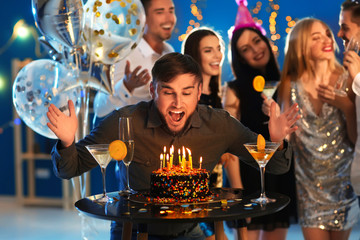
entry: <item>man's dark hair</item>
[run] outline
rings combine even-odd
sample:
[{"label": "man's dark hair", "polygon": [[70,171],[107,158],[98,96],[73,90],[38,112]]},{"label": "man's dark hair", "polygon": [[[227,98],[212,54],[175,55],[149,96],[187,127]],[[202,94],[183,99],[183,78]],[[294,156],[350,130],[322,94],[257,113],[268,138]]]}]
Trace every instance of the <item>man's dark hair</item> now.
[{"label": "man's dark hair", "polygon": [[196,61],[192,57],[188,55],[174,52],[175,53],[170,53],[163,56],[155,62],[154,67],[153,65],[152,71],[153,83],[155,84],[158,82],[168,82],[175,78],[176,76],[184,74],[190,74],[195,76],[196,80],[200,83],[202,82],[202,73],[200,67]]},{"label": "man's dark hair", "polygon": [[341,6],[341,11],[351,11],[351,21],[355,23],[360,26],[360,0],[347,0],[343,2]]},{"label": "man's dark hair", "polygon": [[148,9],[151,3],[151,0],[141,0],[141,2],[144,8],[145,12],[146,13],[147,13],[147,9]]}]

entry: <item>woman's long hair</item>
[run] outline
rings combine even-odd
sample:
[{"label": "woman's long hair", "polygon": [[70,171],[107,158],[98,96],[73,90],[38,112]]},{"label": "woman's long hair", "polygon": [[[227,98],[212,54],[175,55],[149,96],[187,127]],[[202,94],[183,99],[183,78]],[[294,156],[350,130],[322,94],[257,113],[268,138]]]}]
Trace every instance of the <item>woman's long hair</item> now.
[{"label": "woman's long hair", "polygon": [[[305,73],[311,78],[313,78],[315,73],[313,67],[311,63],[311,52],[309,44],[311,37],[311,31],[312,25],[316,22],[320,23],[328,30],[331,37],[333,41],[333,49],[338,49],[333,33],[330,29],[327,24],[322,21],[318,19],[312,18],[304,18],[297,22],[293,28],[290,31],[286,39],[285,50],[285,55],[283,67],[282,71],[281,82],[279,92],[279,97],[283,96],[284,92],[284,86],[287,86],[286,81],[296,81]],[[343,69],[341,65],[337,61],[334,54],[334,57],[328,61],[330,71],[341,70]]]}]

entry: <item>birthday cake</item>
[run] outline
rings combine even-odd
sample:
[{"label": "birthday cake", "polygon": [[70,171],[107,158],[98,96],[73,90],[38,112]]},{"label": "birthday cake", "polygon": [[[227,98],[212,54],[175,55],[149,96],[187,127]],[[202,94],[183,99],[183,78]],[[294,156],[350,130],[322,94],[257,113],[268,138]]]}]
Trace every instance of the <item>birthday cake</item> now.
[{"label": "birthday cake", "polygon": [[151,177],[151,187],[150,191],[152,196],[158,198],[168,198],[168,202],[172,200],[181,202],[204,201],[209,197],[209,173],[204,169],[183,169],[179,166],[173,166],[171,169],[163,168],[152,172]]},{"label": "birthday cake", "polygon": [[151,181],[150,194],[153,200],[157,202],[193,202],[206,201],[211,198],[211,193],[209,190],[209,173],[206,169],[196,168],[192,168],[192,161],[186,161],[185,156],[179,161],[179,165],[173,165],[173,162],[170,156],[170,160],[164,161],[161,159],[164,163],[160,168],[152,172],[150,180]]}]

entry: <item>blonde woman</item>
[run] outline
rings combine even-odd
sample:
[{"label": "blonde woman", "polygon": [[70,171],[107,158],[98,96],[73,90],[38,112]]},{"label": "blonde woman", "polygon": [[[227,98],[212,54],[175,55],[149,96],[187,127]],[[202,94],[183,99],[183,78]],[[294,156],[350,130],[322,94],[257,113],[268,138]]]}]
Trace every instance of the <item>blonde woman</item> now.
[{"label": "blonde woman", "polygon": [[299,221],[305,239],[331,239],[335,240],[348,239],[352,226],[358,221],[360,214],[358,202],[350,183],[350,166],[353,159],[353,147],[356,137],[356,123],[354,103],[347,97],[340,97],[335,95],[334,90],[335,83],[347,73],[336,60],[334,51],[337,47],[331,30],[324,22],[313,18],[305,18],[296,23],[288,35],[285,50],[285,57],[279,92],[279,103],[284,111],[295,102],[299,104],[301,119],[297,122],[298,130],[290,136],[295,152],[295,171],[299,212]]}]

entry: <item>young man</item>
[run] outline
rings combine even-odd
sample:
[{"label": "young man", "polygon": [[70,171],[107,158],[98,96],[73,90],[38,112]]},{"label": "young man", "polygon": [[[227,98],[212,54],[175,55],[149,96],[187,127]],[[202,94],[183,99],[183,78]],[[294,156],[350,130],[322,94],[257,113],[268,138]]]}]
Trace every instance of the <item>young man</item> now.
[{"label": "young man", "polygon": [[[356,52],[352,51],[346,51],[344,54],[343,63],[344,67],[348,70],[351,80],[353,80],[352,85],[353,92],[357,95],[355,98],[356,109],[357,119],[357,133],[358,137],[356,142],[354,159],[351,168],[351,172],[350,176],[352,185],[356,194],[360,195],[360,128],[360,57]],[[337,35],[338,37],[343,39],[345,50],[351,38],[359,38],[360,42],[360,0],[347,0],[342,3],[339,17],[339,21],[340,29]],[[349,97],[353,97],[351,93]]]},{"label": "young man", "polygon": [[163,55],[175,51],[170,44],[164,42],[170,38],[176,22],[175,8],[172,0],[141,0],[145,10],[146,16],[146,24],[144,34],[137,47],[123,60],[115,64],[114,80],[115,82],[115,93],[111,96],[100,92],[95,96],[94,107],[95,114],[99,117],[104,117],[112,111],[124,106],[137,103],[141,101],[147,101],[151,99],[149,91],[149,86],[151,79],[150,71],[155,61]]},{"label": "young man", "polygon": [[[60,140],[54,147],[52,153],[52,158],[56,175],[62,178],[71,178],[91,169],[98,165],[86,149],[85,145],[100,143],[110,143],[118,138],[118,120],[120,116],[132,116],[134,133],[135,147],[134,158],[130,166],[130,183],[133,190],[150,189],[150,172],[159,168],[160,164],[159,154],[163,151],[163,147],[174,145],[175,149],[184,146],[191,148],[193,159],[203,158],[202,166],[208,170],[212,170],[224,152],[229,152],[240,157],[243,161],[257,168],[257,164],[242,144],[249,142],[256,142],[257,134],[252,132],[224,110],[211,108],[204,105],[197,105],[201,94],[202,80],[200,67],[190,56],[177,53],[170,53],[160,58],[155,64],[152,70],[153,78],[150,87],[152,100],[148,102],[141,102],[136,105],[127,106],[113,112],[108,116],[87,136],[75,144],[74,139],[77,122],[73,104],[69,101],[70,117],[62,113],[53,104],[49,108],[48,117],[51,122],[47,124]],[[275,114],[276,103],[272,104],[269,125],[271,141],[284,143],[275,154],[267,166],[267,170],[275,174],[285,173],[289,167],[292,151],[283,139],[298,128],[293,126],[300,117],[297,113],[297,105],[292,106],[288,111],[278,116]],[[176,238],[181,236],[190,239],[203,239],[204,235],[198,225],[194,224],[150,224],[148,228],[149,236],[153,235]],[[117,229],[118,223],[113,223],[112,228],[112,234],[120,233]],[[194,160],[194,167],[198,167],[198,163]],[[123,177],[120,181],[124,184],[125,180]],[[198,237],[190,238],[189,235]],[[121,176],[125,176],[124,170]]]}]

